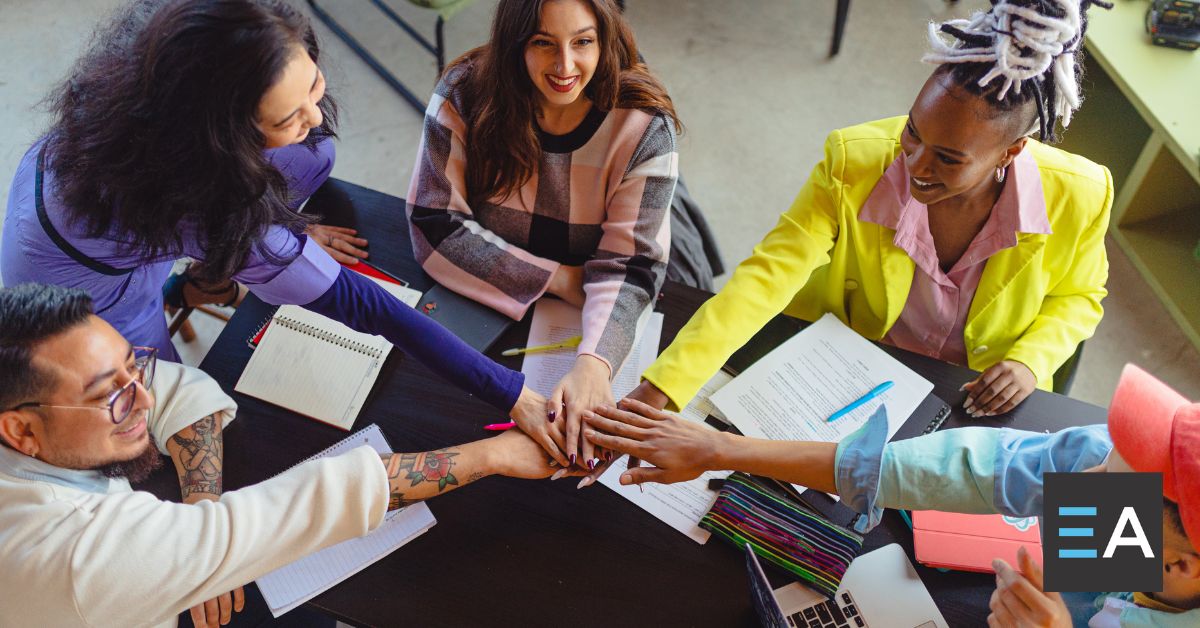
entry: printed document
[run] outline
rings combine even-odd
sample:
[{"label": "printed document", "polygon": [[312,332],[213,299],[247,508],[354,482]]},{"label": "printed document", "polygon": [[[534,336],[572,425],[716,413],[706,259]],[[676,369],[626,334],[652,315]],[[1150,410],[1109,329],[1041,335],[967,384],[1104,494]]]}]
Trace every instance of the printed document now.
[{"label": "printed document", "polygon": [[[744,435],[763,439],[838,442],[863,425],[882,403],[887,409],[890,439],[932,390],[932,384],[845,325],[835,315],[827,314],[785,342],[743,372],[714,395],[713,402]],[[891,389],[832,423],[827,421],[829,416],[850,404],[880,384],[889,380],[895,383]]]}]

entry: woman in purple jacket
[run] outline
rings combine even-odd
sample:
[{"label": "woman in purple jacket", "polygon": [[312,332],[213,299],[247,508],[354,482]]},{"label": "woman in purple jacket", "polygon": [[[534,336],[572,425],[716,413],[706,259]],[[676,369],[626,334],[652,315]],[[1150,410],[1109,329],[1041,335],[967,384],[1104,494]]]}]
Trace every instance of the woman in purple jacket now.
[{"label": "woman in purple jacket", "polygon": [[175,260],[188,256],[198,261],[191,273],[196,280],[217,284],[231,277],[270,304],[297,304],[340,321],[357,330],[381,335],[444,377],[507,413],[565,465],[565,460],[546,421],[543,398],[523,386],[523,375],[493,363],[430,319],[403,304],[360,274],[343,269],[305,230],[311,220],[294,211],[326,178],[332,168],[336,107],[326,93],[315,36],[307,18],[280,0],[138,0],[120,13],[53,96],[54,125],[24,156],[12,182],[0,255],[4,283],[43,282],[82,288],[91,294],[99,314],[136,345],[157,347],[164,358],[177,359],[164,321],[162,287]]}]

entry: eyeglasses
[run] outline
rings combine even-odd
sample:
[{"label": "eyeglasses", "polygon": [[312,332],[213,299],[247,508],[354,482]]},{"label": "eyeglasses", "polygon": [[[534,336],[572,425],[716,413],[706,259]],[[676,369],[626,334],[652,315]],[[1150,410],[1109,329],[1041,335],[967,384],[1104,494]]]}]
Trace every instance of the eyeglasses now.
[{"label": "eyeglasses", "polygon": [[133,347],[135,376],[128,383],[112,393],[109,397],[107,406],[78,406],[46,404],[38,402],[29,402],[20,404],[9,409],[16,410],[33,407],[68,409],[108,410],[113,424],[119,424],[127,419],[135,403],[138,383],[146,390],[152,385],[157,359],[157,349],[148,347]]}]

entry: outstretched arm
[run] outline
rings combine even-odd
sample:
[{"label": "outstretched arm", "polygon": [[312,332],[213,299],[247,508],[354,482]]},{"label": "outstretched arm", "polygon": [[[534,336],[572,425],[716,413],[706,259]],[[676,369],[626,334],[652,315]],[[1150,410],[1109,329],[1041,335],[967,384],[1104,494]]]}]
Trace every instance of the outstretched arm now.
[{"label": "outstretched arm", "polygon": [[529,479],[539,479],[547,477],[555,471],[557,465],[540,446],[520,431],[512,430],[498,436],[462,445],[425,452],[383,454],[381,458],[387,473],[389,488],[389,511],[437,496],[491,475],[499,475]]}]

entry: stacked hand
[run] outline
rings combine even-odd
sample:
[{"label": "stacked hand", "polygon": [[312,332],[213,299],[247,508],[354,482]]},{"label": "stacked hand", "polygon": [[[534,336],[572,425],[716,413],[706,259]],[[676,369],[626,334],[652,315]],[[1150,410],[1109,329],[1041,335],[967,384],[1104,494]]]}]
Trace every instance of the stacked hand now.
[{"label": "stacked hand", "polygon": [[564,434],[563,422],[555,422],[546,410],[547,402],[545,398],[525,386],[510,415],[514,423],[552,458],[559,467],[566,468],[572,465],[566,453],[568,449]]},{"label": "stacked hand", "polygon": [[577,357],[574,367],[557,385],[545,407],[545,416],[551,421],[558,419],[565,433],[566,454],[569,462],[592,471],[612,457],[596,450],[594,444],[581,437],[583,414],[605,404],[613,404],[609,375],[610,370],[607,364],[594,356],[584,354]]},{"label": "stacked hand", "polygon": [[543,479],[557,472],[565,471],[565,474],[581,475],[585,472],[581,469],[560,469],[555,460],[549,458],[543,447],[522,431],[514,429],[488,440],[492,445],[495,458],[495,472],[505,476],[524,479]]},{"label": "stacked hand", "polygon": [[694,479],[706,470],[720,467],[718,460],[722,446],[723,434],[668,412],[664,412],[639,401],[627,398],[618,403],[618,407],[604,406],[584,415],[588,427],[584,433],[586,438],[597,446],[625,453],[653,464],[650,468],[632,467],[621,476],[620,483],[626,485],[653,482],[667,484]]}]

